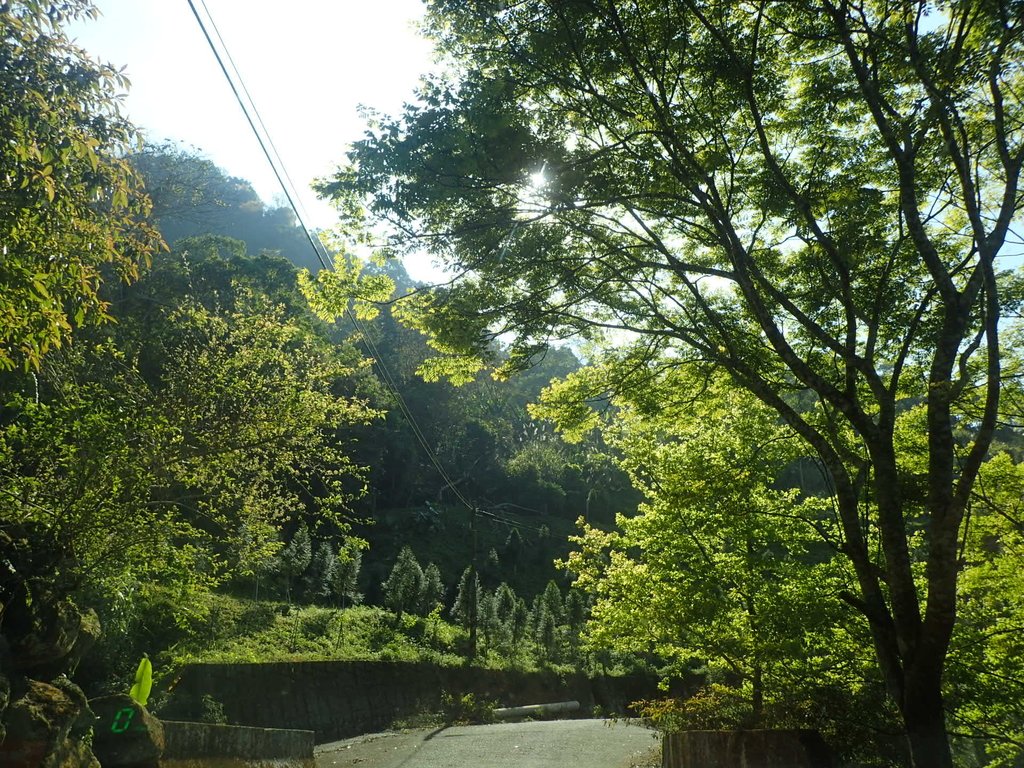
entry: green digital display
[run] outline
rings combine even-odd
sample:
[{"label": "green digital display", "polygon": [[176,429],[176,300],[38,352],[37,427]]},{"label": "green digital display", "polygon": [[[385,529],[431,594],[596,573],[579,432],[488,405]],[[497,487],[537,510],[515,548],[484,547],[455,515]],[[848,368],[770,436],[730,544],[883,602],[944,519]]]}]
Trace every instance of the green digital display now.
[{"label": "green digital display", "polygon": [[125,733],[129,728],[135,715],[136,710],[132,707],[125,707],[118,711],[115,715],[110,729],[112,733]]}]

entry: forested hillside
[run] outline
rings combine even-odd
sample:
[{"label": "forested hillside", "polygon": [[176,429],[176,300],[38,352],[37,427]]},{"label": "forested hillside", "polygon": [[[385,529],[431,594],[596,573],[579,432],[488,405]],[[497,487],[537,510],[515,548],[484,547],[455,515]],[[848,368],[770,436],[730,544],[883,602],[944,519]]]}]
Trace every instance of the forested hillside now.
[{"label": "forested hillside", "polygon": [[[105,632],[78,675],[94,691],[116,684],[144,651],[169,664],[176,644],[199,656],[218,633],[204,634],[212,605],[231,614],[223,598],[335,607],[364,603],[449,620],[488,637],[506,625],[505,655],[521,640],[546,588],[552,610],[547,645],[563,618],[568,579],[554,564],[567,556],[576,518],[611,526],[615,512],[636,508],[638,496],[599,445],[569,446],[526,412],[548,381],[580,368],[570,349],[552,350],[529,371],[500,382],[482,374],[461,387],[421,378],[416,371],[431,354],[423,336],[386,313],[367,323],[325,322],[313,314],[298,287],[298,270],[316,257],[305,234],[283,210],[266,208],[244,180],[232,179],[200,156],[165,147],[129,156],[128,163],[152,200],[151,224],[165,241],[130,284],[110,278],[97,288],[109,322],[75,331],[34,368],[2,372],[5,497],[19,500],[16,532],[27,544],[43,529],[57,550],[75,554],[60,568],[66,591],[81,607],[95,609]],[[398,262],[384,269],[396,292],[414,289]],[[585,610],[577,594],[572,621],[578,634]],[[470,652],[468,647],[447,639],[452,659]],[[476,591],[464,583],[474,564]]]}]

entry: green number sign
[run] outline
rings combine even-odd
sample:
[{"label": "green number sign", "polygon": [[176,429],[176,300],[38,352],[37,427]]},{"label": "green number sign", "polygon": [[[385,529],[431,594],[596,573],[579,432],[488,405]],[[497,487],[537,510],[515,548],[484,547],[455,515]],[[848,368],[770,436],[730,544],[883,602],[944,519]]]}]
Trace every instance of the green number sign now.
[{"label": "green number sign", "polygon": [[123,733],[128,730],[135,715],[135,709],[132,707],[125,707],[118,711],[115,716],[111,726],[111,732],[116,733]]}]

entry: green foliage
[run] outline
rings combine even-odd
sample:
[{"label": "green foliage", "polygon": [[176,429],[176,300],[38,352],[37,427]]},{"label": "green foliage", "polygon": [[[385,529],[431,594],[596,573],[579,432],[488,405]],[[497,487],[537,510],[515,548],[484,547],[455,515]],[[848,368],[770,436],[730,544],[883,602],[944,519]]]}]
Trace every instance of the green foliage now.
[{"label": "green foliage", "polygon": [[468,628],[477,617],[482,597],[482,590],[478,575],[472,566],[467,566],[463,572],[458,583],[456,594],[450,613],[452,617],[460,626]]},{"label": "green foliage", "polygon": [[270,207],[264,204],[248,181],[228,176],[223,170],[194,150],[183,149],[170,143],[144,147],[127,158],[132,167],[145,182],[146,190],[152,200],[152,217],[166,241],[180,250],[182,240],[207,235],[221,236],[243,242],[250,253],[278,253],[297,267],[318,270],[321,266],[310,248],[308,238],[296,220],[290,207]]},{"label": "green foliage", "polygon": [[291,584],[305,573],[312,560],[312,544],[308,528],[305,523],[301,523],[288,543],[282,548],[278,557],[278,572],[284,577],[287,600],[291,601]]},{"label": "green foliage", "polygon": [[558,626],[557,617],[553,614],[548,601],[541,598],[535,602],[534,608],[531,614],[530,623],[533,629],[533,640],[543,653],[544,658],[551,660],[558,660]]},{"label": "green foliage", "polygon": [[362,559],[362,553],[360,548],[353,539],[348,539],[339,551],[335,561],[335,567],[331,587],[333,596],[339,600],[343,609],[346,604],[357,605],[362,602],[362,595],[358,590],[358,582]]},{"label": "green foliage", "polygon": [[227,578],[266,572],[279,545],[279,530],[288,520],[310,512],[343,531],[350,502],[362,492],[360,472],[336,437],[339,429],[364,424],[376,414],[360,400],[340,395],[341,386],[359,369],[359,358],[319,336],[308,316],[273,303],[255,289],[256,283],[227,277],[228,264],[218,258],[192,260],[195,277],[201,271],[211,282],[184,297],[163,292],[182,267],[181,253],[168,255],[118,304],[118,324],[100,333],[77,335],[75,343],[49,355],[35,376],[9,374],[0,381],[5,405],[0,427],[0,490],[8,501],[3,520],[35,527],[40,539],[69,554],[61,569],[62,588],[81,592],[105,614],[118,595],[144,595],[160,587],[178,591],[169,608],[182,620],[204,604],[197,596]]},{"label": "green foliage", "polygon": [[464,662],[454,651],[465,633],[434,616],[418,617],[407,614],[396,624],[393,614],[381,608],[362,606],[345,609],[329,609],[320,607],[290,608],[283,604],[242,603],[223,597],[217,599],[232,607],[224,613],[215,632],[212,623],[197,624],[186,638],[166,654],[169,667],[194,662],[241,663],[284,661],[346,660],[428,661],[444,665],[458,666]]},{"label": "green foliage", "polygon": [[405,611],[415,611],[421,603],[424,574],[410,547],[403,547],[388,578],[382,586],[384,597],[385,605],[397,614],[399,621]]},{"label": "green foliage", "polygon": [[[841,537],[829,500],[778,486],[775,478],[807,449],[802,442],[753,396],[718,376],[695,381],[676,368],[654,390],[616,398],[616,414],[603,423],[604,436],[633,480],[649,499],[634,517],[619,517],[619,531],[607,532],[584,524],[566,566],[577,575],[576,589],[588,591],[595,597],[587,633],[590,646],[635,653],[655,653],[679,669],[700,669],[717,682],[671,717],[694,728],[739,727],[820,727],[830,733],[858,730],[864,743],[875,730],[892,727],[880,698],[884,689],[861,650],[869,643],[861,626],[849,619],[842,596],[854,588],[854,578],[832,547]],[[669,392],[695,392],[700,394],[679,408],[646,408],[647,398],[667,399]],[[865,698],[872,716],[844,718]],[[801,706],[802,702],[829,700],[829,707]],[[583,609],[576,597],[571,612],[579,619]]]},{"label": "green foliage", "polygon": [[472,693],[462,694],[455,694],[442,690],[441,697],[442,717],[445,724],[450,725],[484,724],[494,722],[494,710],[498,704],[494,701],[486,700]]},{"label": "green foliage", "polygon": [[0,134],[5,138],[0,153],[0,172],[5,192],[0,198],[0,239],[4,244],[0,268],[0,370],[21,366],[37,368],[46,352],[65,343],[74,328],[109,319],[109,305],[98,294],[104,269],[124,280],[137,277],[139,264],[147,261],[161,241],[146,219],[150,203],[124,156],[135,144],[134,128],[119,114],[119,91],[127,86],[127,79],[114,67],[94,62],[66,36],[63,26],[74,19],[97,15],[91,1],[77,0],[55,4],[26,0],[4,3],[0,11]]},{"label": "green foliage", "polygon": [[659,699],[634,702],[631,707],[653,727],[664,733],[676,733],[687,730],[732,730],[750,722],[750,703],[737,688],[718,684],[712,684],[702,688],[684,700],[676,699]]},{"label": "green foliage", "polygon": [[309,570],[307,573],[306,586],[307,595],[315,601],[322,601],[331,597],[335,571],[337,567],[336,558],[332,544],[326,541],[322,541],[317,548]]},{"label": "green foliage", "polygon": [[440,571],[435,563],[430,562],[424,570],[420,590],[418,605],[418,614],[425,616],[429,615],[437,609],[443,607],[445,590]]},{"label": "green foliage", "polygon": [[147,705],[152,686],[153,675],[152,664],[147,656],[143,656],[139,664],[135,674],[134,680],[129,692],[130,697],[138,704],[143,707]]},{"label": "green foliage", "polygon": [[1020,565],[1024,544],[1021,510],[1024,487],[1024,465],[1004,452],[994,457],[983,466],[964,549],[965,571],[963,578],[958,627],[953,639],[948,680],[952,729],[960,738],[958,746],[971,754],[972,761],[993,766],[1016,765],[1024,749],[1024,649],[1020,606],[1024,591]]},{"label": "green foliage", "polygon": [[218,724],[224,725],[228,723],[227,717],[222,703],[218,701],[212,696],[208,694],[202,694],[200,702],[200,709],[198,717],[198,721],[203,723]]},{"label": "green foliage", "polygon": [[[844,611],[857,617],[859,647],[870,647],[904,723],[916,765],[951,766],[943,716],[942,675],[956,624],[960,554],[971,496],[996,431],[1001,390],[1002,324],[1020,302],[1019,278],[998,267],[1019,216],[1024,124],[1020,62],[1024,55],[1020,2],[862,3],[611,2],[563,3],[529,0],[495,9],[493,2],[433,1],[426,22],[448,67],[425,84],[399,117],[378,122],[351,155],[351,164],[321,186],[358,225],[387,226],[395,252],[427,250],[460,278],[417,297],[418,323],[464,378],[467,360],[486,359],[494,337],[512,338],[499,372],[525,364],[546,346],[572,336],[604,341],[591,360],[610,360],[618,375],[575,390],[589,399],[627,391],[647,413],[687,402],[694,393],[649,386],[674,367],[718,368],[764,403],[800,436],[826,470],[840,527],[843,578],[851,580]],[[899,417],[915,400],[923,403],[928,462],[916,477],[905,473]],[[735,577],[752,558],[729,552],[717,560]],[[584,430],[593,411],[579,407],[565,420]]]},{"label": "green foliage", "polygon": [[386,275],[365,270],[365,263],[351,255],[344,254],[335,258],[332,270],[323,270],[312,276],[305,270],[299,274],[299,287],[314,312],[323,319],[331,321],[351,311],[359,320],[371,320],[377,316],[376,305],[389,299],[394,291],[394,282]]}]

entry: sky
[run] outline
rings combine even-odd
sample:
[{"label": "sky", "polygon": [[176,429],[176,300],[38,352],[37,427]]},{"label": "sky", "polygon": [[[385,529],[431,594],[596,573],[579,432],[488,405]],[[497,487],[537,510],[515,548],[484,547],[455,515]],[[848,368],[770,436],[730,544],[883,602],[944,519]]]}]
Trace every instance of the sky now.
[{"label": "sky", "polygon": [[[387,113],[398,112],[432,62],[430,44],[418,36],[415,27],[422,14],[422,0],[205,0],[205,6],[220,32],[301,199],[308,223],[318,227],[330,226],[337,217],[308,188],[314,178],[327,175],[343,161],[348,144],[360,138],[364,129],[358,106],[365,105]],[[187,0],[93,0],[102,15],[98,21],[77,22],[68,32],[94,57],[123,68],[132,84],[125,101],[125,112],[153,144],[168,139],[196,149],[232,175],[249,180],[267,203],[282,202],[281,190],[198,25]],[[203,0],[195,0],[202,14]]]}]

